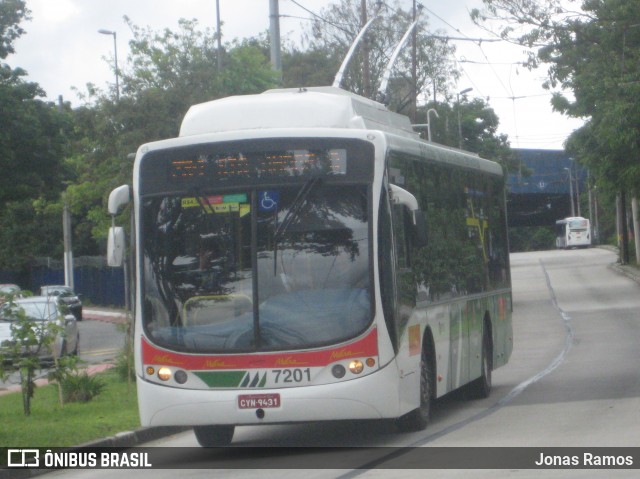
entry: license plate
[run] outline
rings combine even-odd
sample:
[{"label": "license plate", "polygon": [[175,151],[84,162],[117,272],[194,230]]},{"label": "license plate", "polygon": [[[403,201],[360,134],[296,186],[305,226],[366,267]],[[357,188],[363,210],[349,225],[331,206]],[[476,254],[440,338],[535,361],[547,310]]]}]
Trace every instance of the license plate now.
[{"label": "license plate", "polygon": [[281,404],[280,399],[280,394],[274,393],[276,394],[258,394],[238,395],[238,407],[242,409],[275,408],[279,408]]}]

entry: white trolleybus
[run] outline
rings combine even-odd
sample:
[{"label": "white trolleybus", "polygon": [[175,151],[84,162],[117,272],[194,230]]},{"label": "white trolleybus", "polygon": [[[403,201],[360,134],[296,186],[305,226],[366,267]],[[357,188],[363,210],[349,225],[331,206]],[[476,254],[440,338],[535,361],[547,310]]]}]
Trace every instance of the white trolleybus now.
[{"label": "white trolleybus", "polygon": [[566,249],[580,247],[587,247],[591,246],[591,231],[590,222],[588,219],[581,217],[570,217],[556,221],[556,247],[560,249]]},{"label": "white trolleybus", "polygon": [[[402,431],[426,428],[433,400],[466,385],[480,398],[490,393],[492,370],[508,362],[512,349],[511,295],[503,172],[499,165],[468,153],[428,143],[417,137],[406,117],[388,111],[384,105],[333,87],[323,87],[227,98],[193,106],[185,116],[178,138],[144,144],[136,154],[132,187],[120,186],[110,195],[109,210],[114,216],[131,196],[134,205],[136,258],[135,359],[141,421],[143,425],[192,425],[201,446],[216,446],[231,443],[235,426],[332,420],[395,418]],[[116,265],[124,244],[121,227],[110,230],[110,263]]]}]

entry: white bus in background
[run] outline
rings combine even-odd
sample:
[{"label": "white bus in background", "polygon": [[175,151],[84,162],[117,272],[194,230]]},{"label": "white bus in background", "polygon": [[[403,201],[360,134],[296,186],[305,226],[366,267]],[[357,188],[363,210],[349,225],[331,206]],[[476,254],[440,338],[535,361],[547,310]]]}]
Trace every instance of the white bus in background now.
[{"label": "white bus in background", "polygon": [[587,247],[591,246],[592,238],[590,223],[589,219],[581,217],[570,217],[556,221],[556,247],[562,249],[567,249],[577,247]]},{"label": "white bus in background", "polygon": [[[133,186],[116,188],[109,199],[109,212],[114,215],[132,197],[135,220],[136,267],[135,356],[141,423],[146,426],[191,425],[201,446],[230,444],[236,426],[348,419],[396,418],[402,431],[426,428],[433,400],[466,385],[478,398],[489,395],[492,370],[507,363],[513,347],[511,289],[505,205],[505,178],[501,166],[478,156],[423,141],[414,133],[408,118],[389,111],[382,104],[331,86],[226,98],[192,107],[183,121],[179,137],[140,146],[134,163]],[[125,248],[121,228],[109,231],[111,265]]]}]

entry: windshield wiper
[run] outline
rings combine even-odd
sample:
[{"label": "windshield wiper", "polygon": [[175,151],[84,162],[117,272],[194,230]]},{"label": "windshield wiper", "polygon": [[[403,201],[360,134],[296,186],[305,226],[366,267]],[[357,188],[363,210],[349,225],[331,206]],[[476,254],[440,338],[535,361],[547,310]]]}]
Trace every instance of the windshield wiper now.
[{"label": "windshield wiper", "polygon": [[274,237],[277,245],[277,240],[283,236],[293,220],[297,217],[300,211],[311,191],[320,183],[321,179],[319,177],[308,180],[300,189],[282,222],[277,228]]},{"label": "windshield wiper", "polygon": [[317,177],[308,180],[302,185],[283,220],[276,228],[274,236],[274,276],[276,275],[277,265],[277,261],[278,241],[283,237],[293,220],[298,216],[310,193],[321,181],[321,177]]}]

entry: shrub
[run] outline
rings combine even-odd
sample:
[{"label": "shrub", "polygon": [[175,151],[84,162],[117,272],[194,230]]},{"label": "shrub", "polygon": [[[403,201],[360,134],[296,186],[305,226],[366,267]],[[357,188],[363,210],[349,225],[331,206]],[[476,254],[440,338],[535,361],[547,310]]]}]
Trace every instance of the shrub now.
[{"label": "shrub", "polygon": [[64,378],[61,383],[63,395],[65,402],[87,402],[101,393],[105,386],[105,384],[98,376],[91,376],[86,372],[70,375],[69,375]]},{"label": "shrub", "polygon": [[133,356],[133,351],[130,350],[130,348],[124,348],[119,354],[116,359],[114,369],[122,381],[134,381],[136,376],[135,371]]}]

